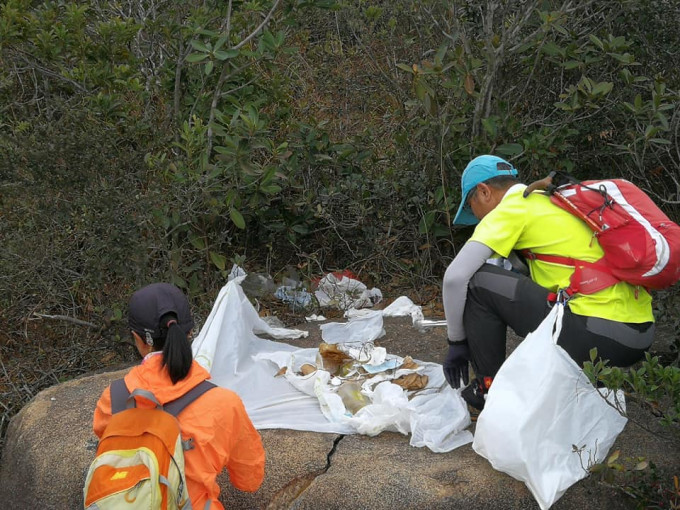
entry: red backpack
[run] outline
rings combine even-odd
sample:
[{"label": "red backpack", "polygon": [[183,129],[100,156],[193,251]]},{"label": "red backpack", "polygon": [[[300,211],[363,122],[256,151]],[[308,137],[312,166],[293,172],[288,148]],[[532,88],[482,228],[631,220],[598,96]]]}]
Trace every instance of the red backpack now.
[{"label": "red backpack", "polygon": [[549,176],[528,186],[524,193],[525,199],[533,190],[544,189],[554,204],[582,219],[593,231],[604,253],[603,257],[594,263],[555,255],[536,254],[528,250],[523,251],[524,257],[575,267],[566,294],[591,294],[622,281],[649,289],[661,289],[671,286],[680,279],[680,226],[670,220],[641,189],[630,182],[622,179],[579,181],[569,175],[552,171]]}]

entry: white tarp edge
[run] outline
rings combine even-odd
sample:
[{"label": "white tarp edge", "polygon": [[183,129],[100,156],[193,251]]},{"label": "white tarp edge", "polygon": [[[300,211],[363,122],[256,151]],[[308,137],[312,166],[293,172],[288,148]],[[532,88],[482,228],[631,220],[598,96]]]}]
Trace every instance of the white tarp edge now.
[{"label": "white tarp edge", "polygon": [[429,379],[428,387],[410,400],[402,389],[388,381],[374,386],[371,403],[351,417],[340,412],[339,396],[330,389],[328,373],[320,370],[306,378],[294,375],[290,369],[286,376],[273,377],[280,366],[297,367],[306,362],[314,363],[318,348],[303,349],[284,343],[259,338],[256,333],[272,335],[276,338],[298,338],[307,334],[303,331],[269,327],[259,316],[240,287],[241,277],[237,277],[223,287],[208,318],[192,345],[194,358],[211,373],[213,382],[236,392],[242,399],[252,421],[257,429],[280,428],[342,434],[362,433],[374,435],[385,429],[410,434],[412,446],[426,446],[436,452],[446,452],[472,441],[472,434],[465,429],[470,423],[469,413],[460,395],[445,382],[440,364],[419,362]]}]

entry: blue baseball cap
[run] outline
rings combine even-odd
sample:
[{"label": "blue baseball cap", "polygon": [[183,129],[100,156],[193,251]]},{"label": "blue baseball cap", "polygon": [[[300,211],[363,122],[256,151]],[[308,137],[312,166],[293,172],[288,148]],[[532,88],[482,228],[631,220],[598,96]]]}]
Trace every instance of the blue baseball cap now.
[{"label": "blue baseball cap", "polygon": [[517,176],[518,172],[510,163],[499,157],[491,155],[481,155],[469,162],[462,175],[461,180],[462,199],[456,215],[453,221],[453,225],[475,225],[480,222],[474,215],[470,207],[466,204],[469,193],[480,183],[501,175]]}]

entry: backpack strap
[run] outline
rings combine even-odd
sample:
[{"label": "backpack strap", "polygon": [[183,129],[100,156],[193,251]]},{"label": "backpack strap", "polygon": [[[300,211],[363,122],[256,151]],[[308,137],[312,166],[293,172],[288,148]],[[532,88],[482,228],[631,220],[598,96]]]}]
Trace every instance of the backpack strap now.
[{"label": "backpack strap", "polygon": [[[145,390],[136,389],[132,394],[125,383],[124,379],[119,379],[112,382],[110,386],[111,400],[111,409],[112,415],[126,409],[128,400],[131,395],[141,395],[153,402],[157,402],[152,393]],[[206,379],[199,384],[180,397],[161,406],[163,410],[176,417],[190,404],[206,392],[217,386]]]},{"label": "backpack strap", "polygon": [[535,181],[529,184],[523,193],[523,197],[527,198],[532,192],[537,190],[542,192],[547,195],[553,195],[558,188],[573,184],[579,184],[582,182],[569,174],[561,171],[551,171],[548,176],[540,180]]},{"label": "backpack strap", "polygon": [[114,414],[126,409],[127,398],[131,395],[123,379],[122,378],[112,382],[110,386],[111,406],[111,413]]},{"label": "backpack strap", "polygon": [[[522,255],[528,260],[539,260],[550,263],[574,267],[574,271],[571,276],[569,285],[566,289],[561,289],[562,297],[569,298],[575,294],[592,294],[599,291],[619,283],[621,280],[613,275],[610,268],[601,260],[594,262],[589,262],[572,258],[553,255],[535,253],[529,250],[521,250]],[[557,293],[550,293],[547,300],[552,303],[559,297]]]},{"label": "backpack strap", "polygon": [[[211,389],[216,387],[216,385],[206,380],[205,380],[196,386],[183,395],[172,401],[165,404],[163,408],[165,411],[176,417],[190,404]],[[186,440],[182,440],[182,444],[183,450],[187,451],[194,448],[193,442],[193,438],[189,438]]]},{"label": "backpack strap", "polygon": [[164,404],[163,409],[167,412],[176,417],[190,404],[206,392],[217,386],[206,379],[183,395],[174,400]]}]

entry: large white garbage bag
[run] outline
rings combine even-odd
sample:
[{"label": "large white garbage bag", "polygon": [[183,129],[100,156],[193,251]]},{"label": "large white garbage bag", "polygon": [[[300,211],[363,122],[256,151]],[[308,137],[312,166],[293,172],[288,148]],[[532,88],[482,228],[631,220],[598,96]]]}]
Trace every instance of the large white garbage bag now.
[{"label": "large white garbage bag", "polygon": [[558,303],[534,332],[530,333],[500,368],[490,389],[484,409],[478,418],[473,445],[475,451],[489,460],[493,467],[525,482],[542,509],[548,509],[573,484],[587,475],[588,464],[602,462],[627,420],[610,403],[625,406],[623,392],[610,392],[607,402],[603,396],[588,380],[580,368],[556,342],[561,329],[564,305]]},{"label": "large white garbage bag", "polygon": [[[429,376],[429,386],[409,400],[402,389],[377,374],[370,381],[377,386],[370,392],[365,390],[372,402],[354,414],[348,413],[335,387],[330,383],[331,375],[322,369],[306,376],[296,375],[301,365],[315,363],[319,348],[302,349],[292,345],[258,338],[257,333],[266,333],[277,338],[295,339],[306,333],[298,330],[269,327],[258,315],[241,288],[242,276],[233,279],[220,291],[212,311],[192,346],[194,358],[211,373],[213,382],[236,392],[242,399],[252,421],[258,429],[279,428],[346,434],[360,433],[373,435],[388,430],[411,434],[411,445],[420,447],[425,446],[436,452],[446,452],[472,441],[472,435],[466,429],[470,421],[469,414],[458,392],[451,389],[446,382],[440,364],[419,362],[423,373]],[[365,365],[365,369],[379,368],[397,358],[385,352],[384,348],[378,347],[372,350],[371,365]],[[382,331],[382,315],[373,313],[370,324],[379,319],[378,329]],[[284,375],[274,377],[281,367],[289,367]],[[376,328],[371,327],[364,330],[367,335]],[[400,376],[398,369],[390,378]],[[393,367],[400,366],[401,358]]]}]

